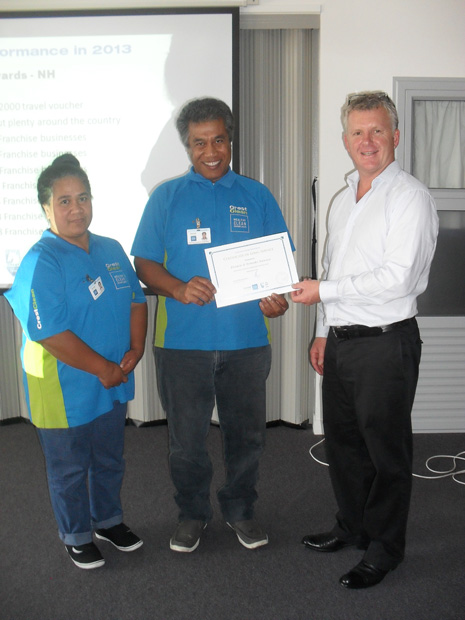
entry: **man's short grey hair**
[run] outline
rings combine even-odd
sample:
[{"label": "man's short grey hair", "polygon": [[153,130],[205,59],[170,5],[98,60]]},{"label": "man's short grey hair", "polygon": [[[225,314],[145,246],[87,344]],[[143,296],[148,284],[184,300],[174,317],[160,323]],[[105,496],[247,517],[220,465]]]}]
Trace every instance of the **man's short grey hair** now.
[{"label": "man's short grey hair", "polygon": [[370,110],[384,107],[388,113],[391,120],[392,131],[394,132],[398,127],[398,114],[394,103],[387,93],[380,91],[362,91],[364,92],[353,93],[348,95],[344,104],[341,110],[341,120],[345,134],[347,133],[348,119],[350,113],[355,110]]},{"label": "man's short grey hair", "polygon": [[189,123],[199,123],[223,119],[228,136],[230,142],[232,142],[234,133],[234,119],[230,108],[226,103],[218,99],[209,97],[193,99],[186,103],[181,110],[176,121],[176,126],[183,144],[187,149],[189,146]]}]

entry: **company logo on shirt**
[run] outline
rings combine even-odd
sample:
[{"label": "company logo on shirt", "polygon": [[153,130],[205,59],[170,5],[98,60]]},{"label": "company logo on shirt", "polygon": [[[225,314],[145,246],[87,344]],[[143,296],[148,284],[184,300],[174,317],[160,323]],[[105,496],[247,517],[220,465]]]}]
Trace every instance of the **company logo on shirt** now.
[{"label": "company logo on shirt", "polygon": [[238,232],[249,233],[249,224],[247,208],[230,205],[230,220],[231,232]]},{"label": "company logo on shirt", "polygon": [[230,205],[230,213],[233,214],[242,215],[247,216],[247,207],[241,207]]},{"label": "company logo on shirt", "polygon": [[125,274],[122,270],[119,261],[114,263],[106,264],[106,267],[114,283],[116,289],[129,288],[129,283],[127,278]]},{"label": "company logo on shirt", "polygon": [[36,324],[38,330],[42,329],[42,326],[37,303],[34,290],[35,289],[31,289],[32,305],[33,311],[36,317]]},{"label": "company logo on shirt", "polygon": [[115,263],[106,264],[106,267],[109,272],[121,270],[121,267],[119,262],[113,262]]}]

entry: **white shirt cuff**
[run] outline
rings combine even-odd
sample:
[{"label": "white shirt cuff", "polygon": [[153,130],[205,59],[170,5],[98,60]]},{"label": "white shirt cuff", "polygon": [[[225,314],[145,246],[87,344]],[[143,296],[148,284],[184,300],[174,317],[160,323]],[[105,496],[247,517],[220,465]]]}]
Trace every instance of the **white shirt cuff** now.
[{"label": "white shirt cuff", "polygon": [[334,303],[339,301],[338,288],[338,281],[330,281],[326,280],[320,282],[319,291],[320,298],[322,303]]}]

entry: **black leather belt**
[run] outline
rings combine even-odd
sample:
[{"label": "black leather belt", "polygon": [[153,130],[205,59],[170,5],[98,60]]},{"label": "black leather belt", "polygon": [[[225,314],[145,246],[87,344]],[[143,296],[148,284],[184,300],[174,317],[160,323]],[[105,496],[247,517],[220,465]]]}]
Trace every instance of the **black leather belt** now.
[{"label": "black leather belt", "polygon": [[331,329],[336,338],[342,340],[346,340],[363,337],[369,337],[378,336],[384,333],[395,330],[397,328],[407,326],[415,320],[414,318],[410,318],[392,324],[380,326],[370,327],[363,325],[352,325],[333,327]]}]

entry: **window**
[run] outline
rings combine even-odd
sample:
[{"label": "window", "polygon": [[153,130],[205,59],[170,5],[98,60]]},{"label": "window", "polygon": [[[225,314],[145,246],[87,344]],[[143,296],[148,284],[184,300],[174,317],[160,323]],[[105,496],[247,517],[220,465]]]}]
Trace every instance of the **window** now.
[{"label": "window", "polygon": [[397,159],[403,168],[415,176],[429,187],[435,199],[439,214],[440,226],[437,248],[431,271],[428,289],[418,300],[419,316],[465,316],[465,289],[462,280],[465,270],[465,79],[431,78],[394,78],[394,96],[399,115],[400,142],[397,151]]},{"label": "window", "polygon": [[445,100],[426,100],[413,99],[412,174],[432,189],[465,189],[465,101],[449,99]]}]

